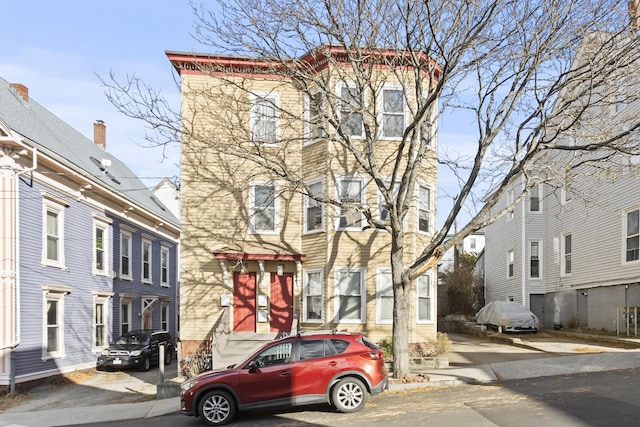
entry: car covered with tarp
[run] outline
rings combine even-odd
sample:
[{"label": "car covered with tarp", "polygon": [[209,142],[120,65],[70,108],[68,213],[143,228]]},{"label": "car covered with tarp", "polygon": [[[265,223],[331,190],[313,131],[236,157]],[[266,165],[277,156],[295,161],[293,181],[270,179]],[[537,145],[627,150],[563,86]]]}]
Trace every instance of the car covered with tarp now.
[{"label": "car covered with tarp", "polygon": [[499,333],[512,332],[537,332],[539,327],[539,321],[536,315],[518,302],[510,301],[494,301],[485,305],[476,315],[476,323],[497,329]]}]

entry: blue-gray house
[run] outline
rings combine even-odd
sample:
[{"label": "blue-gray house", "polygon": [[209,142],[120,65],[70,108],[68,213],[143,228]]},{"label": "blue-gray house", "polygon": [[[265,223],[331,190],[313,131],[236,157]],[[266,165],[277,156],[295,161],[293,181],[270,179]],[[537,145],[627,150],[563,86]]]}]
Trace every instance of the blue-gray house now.
[{"label": "blue-gray house", "polygon": [[0,78],[0,388],[13,389],[16,384],[95,366],[97,354],[124,331],[144,328],[166,330],[176,336],[177,330],[178,260],[179,220],[123,163],[106,151],[106,127],[100,120],[94,123],[94,141],[86,138],[29,97],[27,86],[10,83]]}]

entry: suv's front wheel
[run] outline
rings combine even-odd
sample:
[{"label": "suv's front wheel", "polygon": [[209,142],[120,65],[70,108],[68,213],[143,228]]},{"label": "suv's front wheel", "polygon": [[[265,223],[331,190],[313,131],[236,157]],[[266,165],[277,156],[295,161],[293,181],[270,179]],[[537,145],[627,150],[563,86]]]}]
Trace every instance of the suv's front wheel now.
[{"label": "suv's front wheel", "polygon": [[142,372],[148,372],[151,366],[151,362],[150,357],[144,357],[141,361],[139,368],[139,370]]},{"label": "suv's front wheel", "polygon": [[236,410],[235,402],[228,392],[220,390],[215,390],[206,394],[199,402],[199,414],[207,425],[217,426],[227,424],[235,418]]},{"label": "suv's front wheel", "polygon": [[331,395],[331,401],[334,407],[340,412],[348,413],[358,411],[364,407],[368,396],[368,392],[362,381],[356,378],[348,377],[342,379],[332,388]]}]

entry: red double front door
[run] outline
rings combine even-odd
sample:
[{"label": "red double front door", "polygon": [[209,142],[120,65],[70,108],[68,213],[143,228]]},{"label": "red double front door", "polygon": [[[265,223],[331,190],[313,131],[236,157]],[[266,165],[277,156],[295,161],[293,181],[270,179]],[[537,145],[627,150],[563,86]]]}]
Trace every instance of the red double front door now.
[{"label": "red double front door", "polygon": [[[234,277],[234,331],[243,331],[256,332],[257,311],[266,307],[257,307],[257,277],[255,272],[245,273],[235,272]],[[268,310],[269,315],[270,331],[275,332],[290,332],[293,319],[293,273],[286,273],[279,275],[271,272],[270,289],[270,298]]]}]

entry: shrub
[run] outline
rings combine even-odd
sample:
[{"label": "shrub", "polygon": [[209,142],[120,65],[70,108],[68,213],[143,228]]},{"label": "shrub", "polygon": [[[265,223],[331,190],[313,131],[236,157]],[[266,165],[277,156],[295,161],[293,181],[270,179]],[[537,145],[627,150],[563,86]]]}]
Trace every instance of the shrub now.
[{"label": "shrub", "polygon": [[[441,332],[437,332],[436,338],[420,343],[414,343],[409,345],[409,357],[433,357],[447,353],[450,349],[452,343],[447,334]],[[378,343],[379,346],[383,352],[385,361],[389,362],[393,360],[392,347],[393,346],[392,337],[386,337]]]}]

